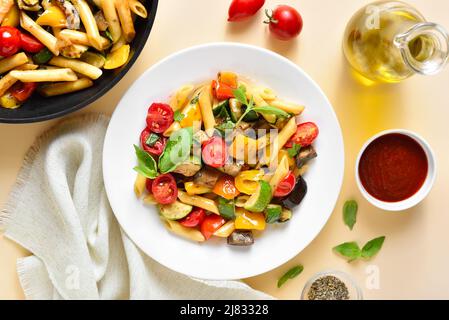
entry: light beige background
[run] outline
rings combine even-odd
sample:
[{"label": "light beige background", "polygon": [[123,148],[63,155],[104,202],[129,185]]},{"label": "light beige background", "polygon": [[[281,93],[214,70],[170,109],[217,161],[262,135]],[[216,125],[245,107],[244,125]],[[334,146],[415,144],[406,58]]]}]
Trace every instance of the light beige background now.
[{"label": "light beige background", "polygon": [[[279,42],[271,37],[262,22],[264,18],[262,12],[247,22],[232,24],[226,22],[229,0],[161,0],[154,28],[146,47],[138,61],[126,77],[107,95],[82,111],[112,113],[117,102],[134,80],[145,70],[159,60],[176,51],[194,45],[217,41],[233,41],[258,45],[280,53],[295,62],[315,79],[330,99],[340,120],[345,140],[346,168],[344,184],[336,209],[325,228],[310,246],[290,262],[266,274],[245,281],[252,286],[282,299],[297,299],[306,280],[315,273],[327,269],[338,269],[352,274],[363,289],[366,299],[417,299],[424,298],[449,299],[449,199],[448,195],[449,185],[449,104],[448,100],[449,68],[439,75],[425,78],[417,76],[399,85],[382,85],[367,87],[356,82],[347,67],[341,51],[341,40],[346,23],[354,12],[370,1],[360,0],[266,0],[266,8],[282,3],[290,4],[299,9],[306,25],[300,38],[290,42]],[[423,204],[407,212],[396,214],[383,212],[371,206],[361,197],[354,180],[354,164],[356,156],[364,141],[379,131],[391,128],[406,128],[423,135],[433,147],[439,164],[437,181],[433,191]],[[25,125],[0,125],[0,206],[5,203],[9,191],[16,178],[23,156],[36,137],[56,121]],[[15,270],[16,258],[27,254],[24,250],[0,236],[0,298],[23,298]],[[363,243],[382,234],[386,236],[384,247],[378,256],[370,262],[347,263],[331,251],[332,247],[342,242],[355,240]],[[449,2],[445,0],[409,0],[431,21],[442,23],[449,30]],[[352,232],[343,225],[341,211],[344,201],[353,197],[359,201],[359,220]],[[299,263],[306,267],[303,273],[280,289],[276,287],[277,279],[290,268]],[[380,289],[376,290],[366,288],[367,274],[372,265],[379,270]]]}]

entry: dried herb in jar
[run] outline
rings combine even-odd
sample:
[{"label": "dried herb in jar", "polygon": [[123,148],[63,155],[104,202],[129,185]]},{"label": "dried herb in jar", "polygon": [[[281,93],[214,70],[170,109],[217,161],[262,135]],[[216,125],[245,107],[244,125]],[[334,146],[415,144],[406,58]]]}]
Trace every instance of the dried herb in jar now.
[{"label": "dried herb in jar", "polygon": [[349,300],[349,292],[346,284],[335,276],[324,276],[314,281],[309,290],[308,295],[308,300]]}]

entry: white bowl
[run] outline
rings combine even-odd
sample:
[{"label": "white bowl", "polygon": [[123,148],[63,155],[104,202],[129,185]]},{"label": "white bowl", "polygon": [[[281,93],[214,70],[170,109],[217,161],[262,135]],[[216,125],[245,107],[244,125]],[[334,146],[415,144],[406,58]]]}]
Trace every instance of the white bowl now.
[{"label": "white bowl", "polygon": [[[104,181],[110,204],[123,230],[145,253],[168,268],[197,278],[208,279],[238,279],[254,276],[268,271],[288,261],[300,252],[315,238],[326,223],[334,208],[341,188],[344,169],[344,148],[340,126],[330,103],[316,83],[296,65],[280,55],[258,47],[229,43],[216,43],[191,48],[172,55],[158,63],[146,72],[130,87],[113,114],[105,139],[103,158]],[[148,106],[155,101],[167,101],[171,93],[186,83],[198,83],[215,78],[219,70],[231,70],[272,88],[283,98],[306,105],[303,121],[315,121],[321,129],[315,146],[319,155],[310,165],[310,170],[305,177],[310,190],[301,205],[294,210],[293,219],[288,223],[270,226],[262,233],[257,235],[253,247],[239,248],[228,246],[225,239],[213,239],[201,244],[187,241],[167,231],[159,219],[156,207],[147,207],[134,196],[133,186],[136,175],[132,168],[137,164],[132,144],[139,144],[139,134],[145,126],[145,120]]]},{"label": "white bowl", "polygon": [[[356,162],[355,172],[357,184],[359,189],[363,195],[370,203],[379,208],[388,211],[403,211],[411,208],[415,206],[425,199],[431,190],[433,186],[436,176],[436,162],[434,154],[429,144],[419,135],[410,131],[401,129],[394,129],[381,132],[368,140],[361,149]],[[420,190],[411,197],[405,200],[397,202],[386,202],[375,198],[366,190],[361,182],[359,172],[359,166],[362,155],[370,144],[377,139],[382,136],[396,133],[405,135],[415,140],[424,150],[428,161],[428,171],[426,179]]]}]

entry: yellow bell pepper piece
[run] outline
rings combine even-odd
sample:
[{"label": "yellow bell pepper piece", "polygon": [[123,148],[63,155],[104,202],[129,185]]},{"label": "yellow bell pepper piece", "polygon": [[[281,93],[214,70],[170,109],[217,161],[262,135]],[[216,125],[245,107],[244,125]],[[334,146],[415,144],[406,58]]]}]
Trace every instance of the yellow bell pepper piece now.
[{"label": "yellow bell pepper piece", "polygon": [[188,195],[195,195],[200,194],[211,193],[212,191],[212,190],[206,187],[198,185],[193,182],[185,182],[184,186]]},{"label": "yellow bell pepper piece", "polygon": [[252,138],[242,135],[237,135],[229,148],[229,152],[232,157],[238,160],[244,161],[245,163],[252,164],[257,164],[258,160],[258,141]]},{"label": "yellow bell pepper piece", "polygon": [[262,170],[250,170],[246,171],[243,171],[238,174],[235,179],[235,185],[238,190],[242,193],[244,193],[248,195],[251,195],[255,193],[259,184],[258,185],[258,181],[263,179],[264,175],[264,171]]},{"label": "yellow bell pepper piece", "polygon": [[195,121],[196,122],[200,122],[202,119],[199,103],[192,104],[190,103],[182,110],[182,115],[183,113],[184,117],[180,122],[181,127],[183,128],[188,127],[192,127]]},{"label": "yellow bell pepper piece", "polygon": [[235,225],[234,221],[231,220],[226,223],[219,229],[214,233],[214,237],[215,236],[223,238],[227,238],[229,235],[233,234],[232,233],[235,229]]},{"label": "yellow bell pepper piece", "polygon": [[8,93],[0,97],[0,106],[9,109],[15,109],[19,107],[20,107],[20,103],[9,93]]},{"label": "yellow bell pepper piece", "polygon": [[265,217],[263,213],[252,213],[242,208],[236,208],[236,212],[235,229],[242,230],[263,230],[266,228],[266,224]]},{"label": "yellow bell pepper piece", "polygon": [[295,168],[295,160],[289,155],[287,150],[283,149],[281,149],[278,154],[278,162],[279,164],[284,156],[287,157],[290,169]]},{"label": "yellow bell pepper piece", "polygon": [[2,23],[1,22],[1,26],[5,26],[18,27],[20,23],[20,13],[18,8],[16,4],[14,4],[6,15]]},{"label": "yellow bell pepper piece", "polygon": [[130,46],[128,45],[124,45],[117,50],[113,52],[111,52],[107,55],[106,62],[104,68],[105,69],[115,69],[120,67],[124,65],[128,60],[130,52]]},{"label": "yellow bell pepper piece", "polygon": [[61,9],[59,7],[52,5],[42,13],[36,21],[37,24],[42,26],[61,27],[66,27],[67,25],[67,20],[65,15]]}]

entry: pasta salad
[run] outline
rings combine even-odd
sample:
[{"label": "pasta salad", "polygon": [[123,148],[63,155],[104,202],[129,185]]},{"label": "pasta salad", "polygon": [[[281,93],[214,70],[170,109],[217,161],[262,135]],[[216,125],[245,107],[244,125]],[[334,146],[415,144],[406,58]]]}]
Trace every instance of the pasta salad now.
[{"label": "pasta salad", "polygon": [[299,121],[305,106],[282,101],[271,89],[254,85],[231,71],[218,73],[217,79],[201,85],[185,85],[172,95],[169,103],[152,103],[148,110],[145,127],[140,136],[140,145],[134,145],[138,163],[134,169],[137,173],[134,190],[138,198],[143,198],[144,203],[158,206],[161,220],[168,230],[191,241],[204,242],[212,237],[227,238],[228,245],[247,246],[254,244],[254,234],[262,232],[269,224],[284,223],[292,219],[292,209],[300,204],[307,192],[307,185],[303,177],[309,161],[317,157],[313,144],[319,133],[316,123]]},{"label": "pasta salad", "polygon": [[17,108],[31,97],[35,91],[46,97],[61,95],[85,89],[93,86],[93,81],[101,77],[104,70],[116,69],[127,63],[130,53],[130,44],[135,36],[134,20],[138,17],[147,18],[147,10],[140,0],[1,0],[0,5],[0,106],[11,109]]}]

